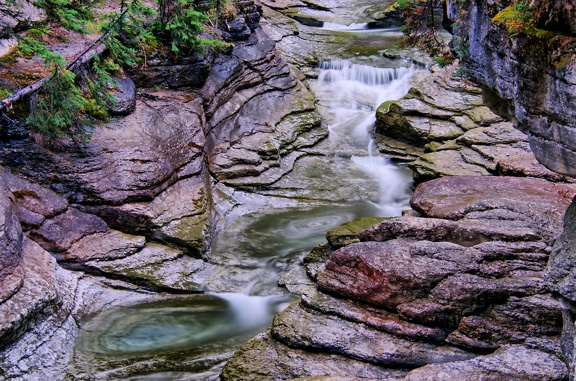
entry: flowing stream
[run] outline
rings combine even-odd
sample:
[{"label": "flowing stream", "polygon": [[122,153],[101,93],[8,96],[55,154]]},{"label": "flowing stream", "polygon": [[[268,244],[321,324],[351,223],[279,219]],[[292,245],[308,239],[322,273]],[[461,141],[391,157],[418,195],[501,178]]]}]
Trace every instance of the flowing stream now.
[{"label": "flowing stream", "polygon": [[[103,367],[121,368],[135,362],[184,362],[186,371],[177,372],[156,366],[137,370],[145,375],[129,378],[133,380],[176,380],[183,379],[206,380],[217,379],[217,373],[226,358],[245,341],[270,325],[273,316],[295,299],[286,290],[278,287],[278,279],[289,271],[301,271],[300,260],[317,244],[323,242],[327,231],[345,222],[364,216],[398,216],[407,206],[411,182],[411,172],[379,155],[372,138],[376,109],[383,101],[402,97],[409,89],[408,80],[415,70],[411,67],[381,68],[346,60],[327,60],[320,63],[318,79],[309,82],[318,100],[318,108],[329,129],[329,138],[318,148],[324,155],[312,155],[298,161],[295,170],[277,184],[278,188],[299,188],[298,199],[281,207],[263,208],[261,200],[278,195],[259,195],[259,206],[227,223],[215,241],[211,256],[212,273],[206,280],[206,294],[164,300],[112,309],[93,322],[87,324],[78,341],[78,347],[82,353],[109,364]],[[347,26],[327,25],[331,29],[364,30],[364,25],[351,24]],[[299,202],[303,194],[309,202]]]}]

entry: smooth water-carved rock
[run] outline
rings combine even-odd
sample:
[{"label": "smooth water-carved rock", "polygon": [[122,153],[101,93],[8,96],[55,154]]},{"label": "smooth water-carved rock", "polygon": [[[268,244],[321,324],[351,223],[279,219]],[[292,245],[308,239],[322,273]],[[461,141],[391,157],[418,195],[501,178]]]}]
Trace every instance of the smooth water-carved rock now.
[{"label": "smooth water-carved rock", "polygon": [[327,135],[327,131],[320,127],[320,118],[315,110],[313,97],[282,60],[274,48],[274,43],[261,30],[257,30],[248,41],[234,50],[231,57],[218,61],[204,90],[209,118],[206,129],[210,171],[217,179],[229,184],[268,184],[274,182],[292,168],[281,168],[281,159],[297,149],[313,145]]}]

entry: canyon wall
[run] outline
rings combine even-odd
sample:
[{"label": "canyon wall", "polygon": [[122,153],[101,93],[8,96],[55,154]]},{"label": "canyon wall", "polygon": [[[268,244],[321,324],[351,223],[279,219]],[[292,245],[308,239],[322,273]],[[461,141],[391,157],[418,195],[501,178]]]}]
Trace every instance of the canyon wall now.
[{"label": "canyon wall", "polygon": [[555,23],[544,37],[537,35],[519,35],[513,38],[503,23],[493,21],[495,17],[511,2],[477,1],[468,2],[448,1],[448,13],[452,21],[456,22],[455,34],[460,42],[456,44],[470,78],[484,87],[484,100],[499,112],[513,118],[518,128],[528,134],[531,146],[538,160],[550,169],[563,174],[576,175],[576,61],[574,57],[576,15],[569,11]]},{"label": "canyon wall", "polygon": [[[449,0],[447,8],[450,18],[458,24],[454,35],[462,43],[457,45],[465,67],[471,78],[483,87],[485,100],[498,112],[512,118],[516,127],[527,133],[536,158],[543,164],[554,171],[574,177],[576,173],[576,59],[575,55],[576,37],[576,13],[573,7],[563,7],[561,1],[549,2],[548,6],[553,10],[537,26],[542,29],[539,33],[512,35],[503,23],[497,22],[495,18],[510,2],[475,1],[463,2]],[[564,221],[564,233],[556,242],[548,265],[546,278],[564,304],[564,328],[562,340],[565,361],[569,367],[571,381],[575,379],[576,373],[574,360],[576,288],[576,248],[574,225],[576,218],[574,202],[566,213]]]}]

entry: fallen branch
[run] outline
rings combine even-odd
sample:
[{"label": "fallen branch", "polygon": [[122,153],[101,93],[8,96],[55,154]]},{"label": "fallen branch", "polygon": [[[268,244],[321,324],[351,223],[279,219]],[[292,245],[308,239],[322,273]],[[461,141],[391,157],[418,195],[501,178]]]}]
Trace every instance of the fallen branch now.
[{"label": "fallen branch", "polygon": [[[102,55],[108,48],[101,42],[110,32],[113,28],[124,16],[127,12],[127,9],[119,15],[119,16],[109,27],[104,34],[103,34],[78,56],[66,66],[66,70],[74,71],[80,66],[87,64],[94,56]],[[45,81],[49,79],[50,75],[41,79],[36,82],[21,89],[12,95],[1,100],[0,101],[0,111],[7,111],[11,109],[12,105],[19,102],[39,89]]]}]

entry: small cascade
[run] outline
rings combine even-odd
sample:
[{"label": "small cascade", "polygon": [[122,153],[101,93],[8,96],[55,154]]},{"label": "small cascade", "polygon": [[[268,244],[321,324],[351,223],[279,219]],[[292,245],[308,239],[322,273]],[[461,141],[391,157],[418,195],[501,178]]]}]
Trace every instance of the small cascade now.
[{"label": "small cascade", "polygon": [[415,70],[413,66],[409,67],[391,68],[378,68],[367,65],[355,64],[348,60],[332,60],[320,62],[319,67],[321,70],[318,80],[320,82],[355,81],[370,86],[380,86],[387,85],[394,81],[402,78],[411,76]]},{"label": "small cascade", "polygon": [[[325,60],[320,62],[319,67],[320,71],[315,91],[318,96],[321,105],[326,108],[331,140],[335,147],[354,147],[354,151],[348,151],[358,156],[357,149],[364,150],[370,140],[375,121],[375,110],[383,101],[400,98],[407,93],[410,87],[409,80],[417,70],[414,66],[394,68],[379,68],[338,59],[340,60]],[[338,152],[341,148],[336,148]]]},{"label": "small cascade", "polygon": [[290,296],[284,295],[255,296],[244,293],[209,293],[212,295],[224,300],[228,303],[231,320],[230,325],[235,331],[248,332],[261,329],[270,325],[272,321],[273,316],[283,310],[291,300]]},{"label": "small cascade", "polygon": [[319,98],[331,117],[329,128],[331,142],[336,154],[349,157],[356,167],[376,181],[378,189],[378,199],[373,202],[382,216],[397,216],[406,208],[408,187],[411,182],[411,176],[408,171],[393,164],[386,158],[377,156],[372,153],[374,144],[372,133],[376,121],[375,110],[383,101],[401,98],[410,88],[409,80],[416,70],[413,66],[396,68],[380,68],[354,63],[348,60],[329,60],[319,63],[320,73],[318,78]]},{"label": "small cascade", "polygon": [[322,29],[334,30],[351,31],[364,30],[368,29],[368,24],[366,23],[352,23],[348,25],[330,22],[324,22]]},{"label": "small cascade", "polygon": [[[405,209],[407,198],[407,192],[412,180],[411,176],[396,165],[392,164],[387,157],[373,156],[369,147],[369,156],[352,156],[351,159],[359,168],[377,181],[379,188],[379,198],[377,205],[381,212],[382,216],[397,216]],[[370,147],[374,144],[371,141]]]}]

